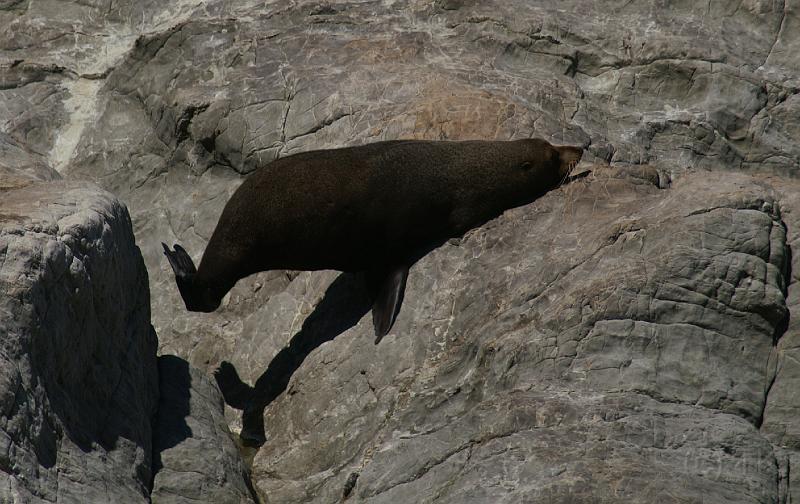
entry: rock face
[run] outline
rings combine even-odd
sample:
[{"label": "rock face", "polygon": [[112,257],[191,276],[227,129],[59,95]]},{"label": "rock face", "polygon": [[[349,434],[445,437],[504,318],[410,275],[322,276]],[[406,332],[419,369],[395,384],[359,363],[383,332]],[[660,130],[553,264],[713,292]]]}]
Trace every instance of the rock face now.
[{"label": "rock face", "polygon": [[[691,4],[663,9],[627,2],[611,3],[601,10],[586,2],[560,2],[558,8],[522,2],[410,2],[381,7],[372,2],[322,4],[309,2],[281,5],[203,3],[192,16],[176,18],[176,27],[146,33],[110,73],[95,98],[96,125],[85,129],[65,174],[97,180],[131,205],[137,233],[144,238],[142,248],[151,276],[155,323],[162,350],[188,356],[197,365],[211,367],[234,351],[235,342],[247,336],[241,320],[252,312],[253,287],[237,290],[226,310],[214,317],[189,316],[176,298],[172,277],[163,260],[159,241],[179,241],[198,259],[225,202],[244,174],[279,155],[311,149],[399,138],[516,138],[539,135],[553,142],[588,145],[586,161],[652,165],[673,176],[688,168],[743,169],[773,173],[790,173],[800,158],[797,148],[797,79],[787,49],[793,42],[794,7],[761,2],[737,9],[737,3],[720,3],[712,11]],[[282,278],[273,276],[258,282],[273,294],[287,287]]]},{"label": "rock face", "polygon": [[247,471],[225,423],[221,396],[215,385],[180,357],[162,357],[156,362],[157,339],[151,325],[147,275],[139,249],[135,244],[128,212],[118,199],[90,183],[70,181],[39,182],[8,176],[0,204],[0,324],[3,335],[0,368],[0,501],[18,503],[195,502],[253,503]]},{"label": "rock face", "polygon": [[185,360],[174,356],[160,356],[159,361],[160,396],[157,420],[154,426],[155,435],[154,448],[158,454],[154,464],[155,474],[151,497],[154,504],[173,504],[203,502],[226,503],[253,503],[252,491],[247,485],[249,477],[238,450],[231,437],[224,417],[222,397],[215,384],[201,372],[189,366]]},{"label": "rock face", "polygon": [[[91,179],[126,202],[147,269],[159,347],[210,373],[226,360],[219,378],[229,404],[227,422],[249,443],[267,437],[252,459],[253,489],[269,502],[789,502],[800,499],[800,394],[798,257],[800,132],[800,4],[795,1],[642,2],[417,0],[338,2],[237,2],[178,0],[168,3],[52,2],[0,3],[0,103],[0,189],[20,178],[56,179],[52,166],[68,179]],[[390,336],[375,347],[360,277],[329,272],[269,272],[241,281],[217,313],[186,313],[159,244],[180,241],[198,261],[222,207],[243,176],[272,159],[305,150],[396,138],[509,139],[531,136],[586,147],[583,167],[593,174],[501,217],[429,254],[412,268],[403,309]],[[154,480],[174,498],[223,499],[197,495],[199,484],[178,489],[165,473]],[[162,451],[163,468],[181,470],[187,440]],[[235,459],[225,459],[224,469],[192,466],[218,482],[242,471]],[[189,406],[206,420],[198,434],[218,421],[209,406]],[[201,433],[197,453],[207,453],[213,443]],[[230,498],[250,498],[236,482]],[[139,498],[148,490],[134,477]]]},{"label": "rock face", "polygon": [[[281,396],[266,408],[267,441],[255,457],[254,481],[265,494],[281,502],[329,501],[342,492],[351,473],[359,475],[352,496],[364,502],[405,502],[421,497],[448,502],[583,502],[652,501],[656,496],[673,495],[675,501],[772,502],[780,497],[778,459],[759,428],[770,415],[765,406],[775,372],[775,337],[784,331],[787,314],[785,295],[787,260],[786,226],[774,192],[749,176],[731,174],[712,180],[707,174],[685,175],[666,190],[654,185],[654,172],[643,169],[626,172],[598,169],[597,179],[571,186],[502,217],[427,256],[412,269],[404,305],[393,334],[375,347],[368,317],[309,355]],[[299,303],[322,308],[334,287],[312,283],[308,274],[306,287],[291,293]],[[253,345],[232,360],[234,366],[247,370],[258,353]],[[282,302],[275,295],[264,309]],[[300,334],[316,335],[306,324]]]},{"label": "rock face", "polygon": [[2,446],[0,500],[10,502],[147,502],[151,477],[151,423],[158,397],[155,351],[157,342],[151,326],[147,273],[132,234],[128,212],[116,198],[98,188],[75,182],[31,183],[25,187],[4,191],[0,208],[0,318],[3,337],[0,370],[0,442]]}]

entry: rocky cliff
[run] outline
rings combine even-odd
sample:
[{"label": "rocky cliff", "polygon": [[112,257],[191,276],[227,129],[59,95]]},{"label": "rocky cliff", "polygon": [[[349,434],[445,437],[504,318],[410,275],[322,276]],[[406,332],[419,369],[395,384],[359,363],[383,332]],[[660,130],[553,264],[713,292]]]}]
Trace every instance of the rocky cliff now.
[{"label": "rocky cliff", "polygon": [[[793,0],[545,2],[452,0],[237,2],[190,0],[143,2],[0,1],[0,241],[4,344],[5,450],[3,498],[72,502],[111,495],[155,502],[241,502],[255,497],[267,502],[787,502],[800,499],[800,394],[796,239],[800,223],[800,4]],[[223,205],[245,175],[274,158],[306,150],[397,138],[510,139],[532,136],[587,148],[581,167],[592,174],[447,243],[413,265],[400,317],[390,335],[375,347],[360,277],[332,272],[268,272],[241,281],[215,314],[186,313],[159,245],[180,241],[198,261]],[[229,403],[223,421],[217,388],[204,376],[215,372]],[[227,428],[250,447],[234,450]]]},{"label": "rocky cliff", "polygon": [[0,265],[0,324],[3,336],[0,370],[2,425],[2,500],[6,502],[78,501],[109,502],[115,497],[128,502],[145,502],[150,491],[151,420],[157,402],[156,337],[149,322],[150,312],[147,276],[139,250],[134,246],[128,214],[121,202],[98,188],[75,182],[31,183],[3,193],[0,214]]},{"label": "rocky cliff", "polygon": [[[206,496],[227,498],[227,502],[252,502],[248,476],[224,422],[221,396],[215,386],[176,356],[156,357],[157,341],[150,319],[148,276],[139,249],[135,244],[129,214],[118,198],[90,183],[61,180],[52,172],[50,181],[45,182],[7,175],[0,193],[0,330],[3,337],[0,356],[0,502],[16,503],[75,502],[185,502],[199,490]],[[185,475],[204,474],[203,483],[198,485]],[[175,486],[184,491],[175,499]]]}]

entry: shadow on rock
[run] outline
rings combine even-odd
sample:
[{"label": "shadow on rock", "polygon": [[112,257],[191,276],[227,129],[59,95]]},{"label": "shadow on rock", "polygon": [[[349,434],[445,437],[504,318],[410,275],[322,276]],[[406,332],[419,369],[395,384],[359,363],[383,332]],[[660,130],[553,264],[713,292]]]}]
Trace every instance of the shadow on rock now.
[{"label": "shadow on rock", "polygon": [[190,414],[190,407],[192,380],[188,362],[176,356],[170,355],[162,355],[158,360],[160,395],[157,417],[155,423],[158,428],[154,430],[153,457],[153,474],[157,473],[162,467],[160,455],[163,451],[176,446],[188,438],[192,437],[192,429],[186,424],[186,419]]},{"label": "shadow on rock", "polygon": [[265,408],[285,390],[293,374],[312,351],[324,343],[333,339],[355,325],[371,309],[371,297],[366,289],[363,274],[343,273],[328,287],[322,300],[307,318],[301,329],[291,340],[289,344],[276,355],[263,373],[252,387],[242,382],[234,366],[227,362],[223,362],[215,373],[215,378],[227,404],[237,409],[243,410],[241,440],[245,446],[260,446],[266,441],[263,418]]}]

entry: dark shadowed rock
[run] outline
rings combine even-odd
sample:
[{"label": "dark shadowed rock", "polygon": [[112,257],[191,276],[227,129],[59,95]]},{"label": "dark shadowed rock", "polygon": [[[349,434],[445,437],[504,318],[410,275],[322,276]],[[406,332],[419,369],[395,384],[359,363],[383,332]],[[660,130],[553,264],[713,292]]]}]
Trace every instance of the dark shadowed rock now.
[{"label": "dark shadowed rock", "polygon": [[222,397],[213,382],[182,359],[174,356],[160,356],[159,365],[160,394],[158,416],[154,425],[154,468],[155,476],[151,496],[153,504],[177,504],[197,502],[232,503],[254,503],[249,485],[249,476],[225,421]]}]

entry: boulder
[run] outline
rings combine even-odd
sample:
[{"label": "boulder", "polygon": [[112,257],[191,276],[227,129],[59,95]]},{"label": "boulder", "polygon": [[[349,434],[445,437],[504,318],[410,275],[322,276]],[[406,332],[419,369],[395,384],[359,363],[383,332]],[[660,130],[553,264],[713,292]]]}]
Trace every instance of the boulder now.
[{"label": "boulder", "polygon": [[117,198],[95,186],[77,181],[30,182],[27,186],[3,191],[0,211],[0,329],[3,335],[0,356],[0,468],[0,501],[9,502],[147,502],[151,477],[152,419],[157,409],[158,385],[155,353],[157,341],[151,325],[147,273],[134,239],[127,209]]},{"label": "boulder", "polygon": [[162,354],[158,361],[160,388],[158,415],[154,426],[155,474],[151,496],[152,504],[187,504],[199,502],[228,503],[254,503],[253,490],[249,486],[249,473],[230,434],[224,415],[224,403],[215,383],[180,357]]}]

